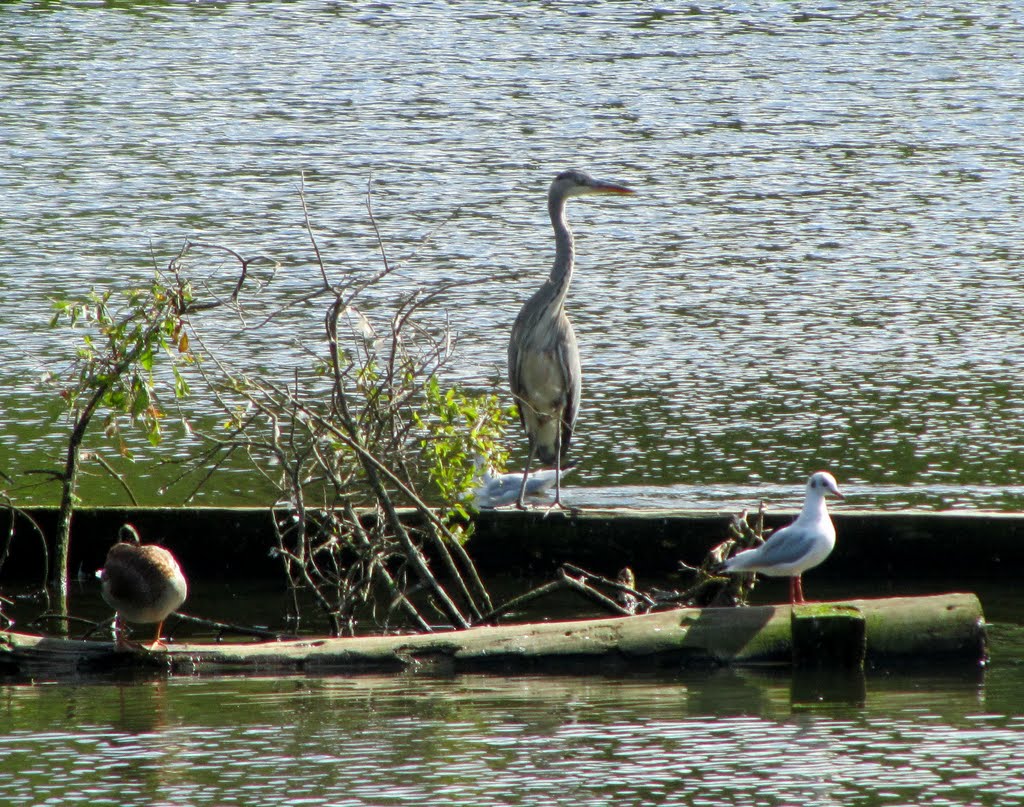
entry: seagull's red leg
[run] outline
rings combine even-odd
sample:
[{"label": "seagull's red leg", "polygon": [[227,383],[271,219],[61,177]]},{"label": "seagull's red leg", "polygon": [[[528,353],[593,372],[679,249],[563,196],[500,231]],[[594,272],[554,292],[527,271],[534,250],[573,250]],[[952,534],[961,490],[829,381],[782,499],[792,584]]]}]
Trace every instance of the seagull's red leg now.
[{"label": "seagull's red leg", "polygon": [[797,603],[805,603],[804,595],[802,589],[802,578],[800,575],[796,575],[793,579],[795,584],[796,600]]}]

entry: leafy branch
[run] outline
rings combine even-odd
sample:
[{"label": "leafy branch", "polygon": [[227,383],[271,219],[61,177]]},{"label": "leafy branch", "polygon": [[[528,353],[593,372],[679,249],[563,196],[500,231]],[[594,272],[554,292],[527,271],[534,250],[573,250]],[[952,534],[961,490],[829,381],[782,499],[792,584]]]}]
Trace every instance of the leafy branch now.
[{"label": "leafy branch", "polygon": [[191,282],[184,276],[183,267],[186,256],[200,245],[186,243],[164,272],[157,271],[149,285],[118,293],[113,290],[90,290],[80,299],[56,299],[50,326],[84,330],[72,368],[56,380],[65,382],[59,393],[72,423],[66,450],[57,531],[56,562],[52,570],[51,585],[58,590],[61,610],[66,610],[69,576],[68,563],[72,513],[79,500],[77,493],[83,441],[96,416],[104,412],[103,431],[116,442],[120,455],[131,458],[131,451],[119,425],[124,418],[140,429],[153,447],[162,442],[164,413],[156,369],[160,361],[171,369],[170,394],[177,399],[187,397],[191,391],[183,369],[197,361],[189,338],[189,315],[225,305],[236,304],[252,261],[241,260],[241,270],[230,295],[222,300],[196,301]]}]

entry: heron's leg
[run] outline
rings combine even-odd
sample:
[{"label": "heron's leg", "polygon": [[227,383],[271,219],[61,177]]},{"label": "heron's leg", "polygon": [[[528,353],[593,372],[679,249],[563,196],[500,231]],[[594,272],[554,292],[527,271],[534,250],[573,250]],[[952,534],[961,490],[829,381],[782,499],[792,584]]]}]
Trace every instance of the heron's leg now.
[{"label": "heron's leg", "polygon": [[529,452],[518,497],[516,503],[516,507],[521,510],[528,509],[524,501],[527,482],[531,465],[535,454],[535,442],[531,439]]},{"label": "heron's leg", "polygon": [[561,466],[562,462],[561,453],[562,429],[562,414],[560,411],[558,421],[558,428],[556,438],[556,445],[555,490],[554,506],[561,508],[563,507],[560,498],[560,488]]},{"label": "heron's leg", "polygon": [[561,502],[560,495],[560,484],[562,459],[561,454],[562,432],[562,416],[560,412],[559,417],[559,427],[556,438],[556,456],[555,479],[555,495],[553,504],[548,508],[548,512],[556,508],[563,510],[569,509],[572,510],[573,508],[568,507]]},{"label": "heron's leg", "polygon": [[561,453],[562,441],[562,412],[559,415],[559,427],[556,438],[556,455],[555,496],[554,501],[548,512],[555,508],[577,512],[576,508],[564,505],[561,501],[560,496],[560,486],[562,459]]}]

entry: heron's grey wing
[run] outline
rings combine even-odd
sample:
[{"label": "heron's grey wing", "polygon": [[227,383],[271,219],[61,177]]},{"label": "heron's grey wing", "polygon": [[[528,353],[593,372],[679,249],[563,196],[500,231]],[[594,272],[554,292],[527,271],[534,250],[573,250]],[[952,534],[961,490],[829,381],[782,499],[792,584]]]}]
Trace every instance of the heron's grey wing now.
[{"label": "heron's grey wing", "polygon": [[523,330],[523,317],[521,313],[517,318],[513,326],[508,349],[508,377],[511,390],[519,415],[521,426],[525,431],[526,426],[522,396],[523,395],[521,366],[522,354],[521,346]]},{"label": "heron's grey wing", "polygon": [[768,566],[783,566],[797,562],[807,554],[813,547],[815,537],[813,532],[795,524],[792,524],[775,532],[760,549],[759,565]]},{"label": "heron's grey wing", "polygon": [[565,455],[571,440],[581,400],[582,378],[582,371],[577,340],[572,326],[567,316],[562,316],[559,323],[560,337],[558,341],[559,363],[563,370],[566,394],[562,418],[561,450],[563,455],[557,459],[560,464]]}]

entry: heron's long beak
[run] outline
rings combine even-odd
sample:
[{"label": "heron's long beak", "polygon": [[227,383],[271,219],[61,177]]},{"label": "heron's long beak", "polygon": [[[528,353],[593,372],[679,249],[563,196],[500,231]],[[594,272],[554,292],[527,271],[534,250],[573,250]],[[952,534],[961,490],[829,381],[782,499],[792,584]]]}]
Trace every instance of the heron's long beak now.
[{"label": "heron's long beak", "polygon": [[602,193],[627,194],[635,194],[634,190],[625,186],[615,183],[595,180],[591,188],[593,192]]}]

